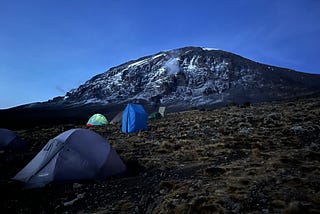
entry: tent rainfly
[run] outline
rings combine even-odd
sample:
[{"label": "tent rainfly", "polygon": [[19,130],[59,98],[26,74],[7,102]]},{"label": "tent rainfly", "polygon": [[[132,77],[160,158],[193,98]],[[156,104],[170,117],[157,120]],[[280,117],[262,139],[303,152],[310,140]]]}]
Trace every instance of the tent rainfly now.
[{"label": "tent rainfly", "polygon": [[166,108],[165,106],[161,106],[161,108],[160,106],[158,111],[162,116],[163,118],[165,116],[165,112]]},{"label": "tent rainfly", "polygon": [[124,112],[120,111],[110,122],[110,124],[114,124],[121,123],[122,117],[122,113]]},{"label": "tent rainfly", "polygon": [[1,128],[0,131],[0,150],[4,150],[8,149],[17,150],[24,149],[29,145],[25,141],[18,137],[16,133],[8,129]]},{"label": "tent rainfly", "polygon": [[147,122],[148,116],[144,109],[141,105],[137,104],[128,104],[122,114],[122,132],[125,133],[135,132],[141,130],[146,130],[147,128]]},{"label": "tent rainfly", "polygon": [[155,112],[151,113],[148,117],[148,119],[158,119],[162,118],[162,115],[158,112]]},{"label": "tent rainfly", "polygon": [[19,172],[12,179],[24,182],[26,188],[37,188],[42,187],[51,182],[60,182],[93,179],[102,179],[114,175],[122,173],[126,171],[126,167],[125,165],[116,152],[104,138],[98,134],[90,130],[84,129],[72,129],[62,133],[49,141],[39,153]]}]

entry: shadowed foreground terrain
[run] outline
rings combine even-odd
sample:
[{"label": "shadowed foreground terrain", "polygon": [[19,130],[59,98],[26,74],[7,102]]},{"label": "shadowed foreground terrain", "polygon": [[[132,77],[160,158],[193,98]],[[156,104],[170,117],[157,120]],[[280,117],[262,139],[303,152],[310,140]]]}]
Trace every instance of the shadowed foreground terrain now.
[{"label": "shadowed foreground terrain", "polygon": [[68,129],[78,127],[86,128],[84,125],[74,124],[50,126],[41,125],[25,130],[16,130],[21,137],[33,144],[27,152],[15,153],[2,151],[0,155],[1,197],[0,203],[2,213],[140,213],[282,213],[320,213],[320,97],[316,96],[292,101],[241,106],[231,106],[214,110],[198,110],[167,114],[165,118],[149,121],[148,131],[125,135],[120,132],[120,127],[111,125],[91,128],[106,138],[130,168],[130,172],[124,175],[113,177],[103,181],[90,181],[61,184],[52,184],[43,189],[23,190],[19,184],[8,179],[13,176],[40,151],[49,139]]}]

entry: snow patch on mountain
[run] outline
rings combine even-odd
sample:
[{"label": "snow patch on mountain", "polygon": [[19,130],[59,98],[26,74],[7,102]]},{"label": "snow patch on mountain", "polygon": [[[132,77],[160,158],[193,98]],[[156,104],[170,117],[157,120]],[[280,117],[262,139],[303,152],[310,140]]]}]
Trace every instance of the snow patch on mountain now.
[{"label": "snow patch on mountain", "polygon": [[128,66],[128,68],[132,67],[139,66],[148,62],[149,59],[144,59],[146,60],[143,60],[133,63]]},{"label": "snow patch on mountain", "polygon": [[202,49],[206,51],[218,50],[220,49],[214,48],[209,48],[203,47]]},{"label": "snow patch on mountain", "polygon": [[177,74],[180,70],[179,63],[179,58],[171,58],[173,59],[169,59],[165,64],[164,67],[167,69],[168,75],[173,75]]},{"label": "snow patch on mountain", "polygon": [[152,57],[152,61],[153,60],[157,58],[162,56],[166,56],[166,54],[165,53],[161,53],[161,54],[156,55]]},{"label": "snow patch on mountain", "polygon": [[91,98],[93,99],[89,99],[84,102],[84,104],[101,103],[107,104],[110,103],[103,100],[95,98]]}]

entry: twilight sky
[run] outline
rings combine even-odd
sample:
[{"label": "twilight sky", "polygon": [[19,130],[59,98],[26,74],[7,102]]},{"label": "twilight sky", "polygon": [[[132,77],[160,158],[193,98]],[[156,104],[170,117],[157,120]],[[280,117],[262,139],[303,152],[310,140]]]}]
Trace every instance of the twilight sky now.
[{"label": "twilight sky", "polygon": [[234,53],[258,62],[292,69],[304,72],[320,74],[320,0],[163,0],[159,1],[147,0],[0,0],[0,109],[33,102],[45,101],[54,97],[63,95],[71,89],[76,88],[92,77],[122,63],[162,51],[187,46],[195,46],[216,48]]}]

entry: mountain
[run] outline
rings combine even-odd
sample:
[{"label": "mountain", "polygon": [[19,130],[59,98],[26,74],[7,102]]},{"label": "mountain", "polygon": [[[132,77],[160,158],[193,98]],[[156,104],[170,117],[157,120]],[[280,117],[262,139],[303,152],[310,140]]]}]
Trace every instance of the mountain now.
[{"label": "mountain", "polygon": [[26,111],[36,117],[40,115],[48,115],[54,112],[50,117],[57,118],[57,113],[62,118],[75,118],[80,115],[84,118],[94,112],[103,111],[114,114],[130,102],[141,102],[149,110],[155,109],[161,105],[167,106],[169,111],[175,111],[201,107],[217,107],[232,103],[259,102],[288,99],[307,95],[320,91],[320,75],[303,73],[292,70],[259,63],[229,52],[215,49],[195,47],[186,47],[178,49],[165,51],[121,64],[95,76],[76,89],[70,90],[64,97],[57,97],[43,103],[35,103],[19,107],[14,109],[24,115]]},{"label": "mountain", "polygon": [[223,103],[237,102],[256,102],[285,99],[303,95],[320,90],[320,75],[301,73],[291,70],[263,64],[252,61],[237,55],[220,50],[195,47],[186,47],[169,51],[159,53],[122,64],[92,78],[78,88],[70,91],[59,101],[66,104],[87,104],[85,103],[117,104],[133,102],[151,103],[157,105],[164,105],[183,109],[193,107]]}]

